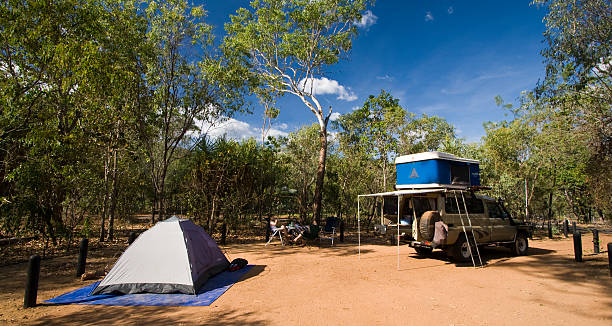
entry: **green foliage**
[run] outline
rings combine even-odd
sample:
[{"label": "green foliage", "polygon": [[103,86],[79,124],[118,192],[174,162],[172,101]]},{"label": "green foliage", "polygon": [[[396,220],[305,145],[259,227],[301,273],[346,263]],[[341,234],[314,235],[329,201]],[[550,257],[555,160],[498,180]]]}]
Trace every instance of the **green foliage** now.
[{"label": "green foliage", "polygon": [[235,141],[222,138],[215,141],[199,143],[191,157],[191,162],[188,173],[184,175],[184,186],[183,199],[187,205],[187,213],[203,223],[212,233],[218,221],[226,222],[231,226],[249,224],[253,216],[268,216],[275,213],[278,203],[278,193],[279,183],[284,173],[279,163],[279,159],[274,148],[258,145],[253,139],[239,143]]},{"label": "green foliage", "polygon": [[357,28],[354,23],[359,20],[367,4],[367,0],[322,0],[318,1],[296,0],[256,0],[251,2],[251,10],[240,8],[235,15],[230,16],[231,22],[225,25],[227,35],[224,40],[223,51],[230,61],[239,64],[246,79],[254,82],[251,86],[256,94],[263,94],[262,90],[279,95],[292,94],[298,97],[317,118],[320,131],[320,154],[317,164],[315,189],[313,210],[315,221],[320,222],[327,150],[327,126],[332,111],[323,108],[316,96],[314,86],[316,79],[324,76],[327,67],[336,63],[352,49],[352,40],[357,34]]}]

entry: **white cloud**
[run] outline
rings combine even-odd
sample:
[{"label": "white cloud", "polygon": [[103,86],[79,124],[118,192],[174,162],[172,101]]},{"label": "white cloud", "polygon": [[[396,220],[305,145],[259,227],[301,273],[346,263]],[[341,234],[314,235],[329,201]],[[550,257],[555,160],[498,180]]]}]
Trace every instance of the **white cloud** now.
[{"label": "white cloud", "polygon": [[351,108],[353,112],[354,111],[361,109],[360,108],[359,106],[354,106]]},{"label": "white cloud", "polygon": [[330,116],[330,120],[333,121],[335,121],[339,119],[341,115],[341,114],[337,112],[333,112]]},{"label": "white cloud", "polygon": [[433,21],[434,19],[434,17],[431,12],[426,12],[425,19],[425,21]]},{"label": "white cloud", "polygon": [[[207,134],[208,137],[215,139],[225,136],[231,139],[241,140],[245,139],[254,138],[259,141],[261,138],[261,128],[253,127],[248,123],[232,118],[226,120],[215,124],[211,124],[207,122],[199,122],[197,124],[200,129],[202,134]],[[287,132],[280,130],[288,128],[287,124],[282,123],[277,129],[274,125],[268,132],[266,136],[271,136],[275,137],[280,136],[288,136]]]},{"label": "white cloud", "polygon": [[352,92],[348,89],[338,83],[337,81],[322,77],[323,78],[306,79],[302,79],[299,84],[303,86],[303,90],[307,92],[312,92],[316,95],[334,94],[338,95],[337,99],[342,100],[349,101],[353,101],[357,100],[357,96]]},{"label": "white cloud", "polygon": [[449,15],[453,14],[454,13],[454,9],[451,5],[450,7],[448,7],[447,11]]},{"label": "white cloud", "polygon": [[393,81],[394,78],[390,76],[387,74],[383,76],[377,76],[376,79],[388,81]]},{"label": "white cloud", "polygon": [[612,66],[612,59],[608,59],[607,62],[602,58],[600,61],[593,69],[594,72],[599,74],[600,73],[604,73],[609,72]]},{"label": "white cloud", "polygon": [[338,132],[328,131],[327,137],[328,143],[330,143],[335,142],[338,138],[339,133]]},{"label": "white cloud", "polygon": [[371,12],[373,11],[367,10],[362,16],[360,20],[360,21],[355,22],[355,25],[360,28],[366,28],[366,29],[373,25],[377,22],[378,17]]}]

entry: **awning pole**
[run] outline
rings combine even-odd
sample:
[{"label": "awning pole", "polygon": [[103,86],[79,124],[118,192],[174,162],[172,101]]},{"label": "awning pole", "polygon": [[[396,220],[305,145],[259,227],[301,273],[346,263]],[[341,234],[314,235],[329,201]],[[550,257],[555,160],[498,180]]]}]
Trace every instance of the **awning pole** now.
[{"label": "awning pole", "polygon": [[358,225],[358,249],[359,253],[358,255],[360,260],[360,203],[359,199],[360,197],[358,195],[358,211],[357,215]]},{"label": "awning pole", "polygon": [[397,268],[399,271],[400,267],[399,253],[400,233],[400,195],[398,195],[397,200],[398,200],[397,211]]}]

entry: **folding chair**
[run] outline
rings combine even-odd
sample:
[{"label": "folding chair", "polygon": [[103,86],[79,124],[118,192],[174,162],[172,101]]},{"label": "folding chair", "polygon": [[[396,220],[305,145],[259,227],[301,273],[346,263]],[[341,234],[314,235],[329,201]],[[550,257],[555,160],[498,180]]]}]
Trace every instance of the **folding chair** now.
[{"label": "folding chair", "polygon": [[322,238],[323,239],[326,239],[331,240],[331,244],[333,247],[334,243],[334,239],[335,239],[337,235],[337,231],[339,227],[340,220],[336,217],[328,217],[326,220],[325,225],[321,231],[321,235],[319,238],[320,242]]},{"label": "folding chair", "polygon": [[272,233],[268,241],[265,245],[266,247],[273,239],[277,234],[281,242],[281,245],[284,246],[284,243],[282,237],[282,229],[274,226],[270,226]]}]

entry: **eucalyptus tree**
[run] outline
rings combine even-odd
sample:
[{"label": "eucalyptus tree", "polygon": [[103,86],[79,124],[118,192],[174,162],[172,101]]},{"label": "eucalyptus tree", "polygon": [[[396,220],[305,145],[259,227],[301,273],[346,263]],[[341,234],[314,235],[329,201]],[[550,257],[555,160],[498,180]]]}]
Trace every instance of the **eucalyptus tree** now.
[{"label": "eucalyptus tree", "polygon": [[545,107],[551,119],[571,115],[574,121],[573,134],[580,134],[588,151],[588,166],[586,170],[589,190],[599,209],[599,213],[603,216],[603,210],[612,211],[609,199],[611,194],[609,185],[612,180],[612,150],[609,144],[612,137],[612,16],[612,2],[604,0],[574,1],[569,0],[535,0],[533,4],[546,7],[547,14],[544,20],[546,25],[544,35],[547,45],[542,52],[546,65],[546,78],[534,89],[542,102],[548,103]]},{"label": "eucalyptus tree", "polygon": [[[107,229],[109,240],[114,238],[114,224],[117,206],[121,206],[124,212],[130,205],[124,202],[119,203],[119,188],[131,188],[130,184],[121,185],[122,179],[128,184],[133,176],[138,174],[132,162],[137,155],[137,135],[132,130],[144,103],[143,99],[148,95],[144,83],[145,66],[151,60],[151,44],[146,40],[147,20],[136,1],[108,0],[105,4],[105,15],[98,18],[104,26],[100,40],[99,50],[102,54],[103,60],[97,68],[98,78],[87,86],[91,89],[91,101],[96,104],[91,114],[85,117],[88,128],[89,137],[99,148],[96,157],[102,157],[103,173],[101,189],[102,193],[100,229],[100,241],[104,241]],[[108,216],[108,229],[104,224]]]},{"label": "eucalyptus tree", "polygon": [[316,171],[317,167],[317,158],[316,151],[319,146],[319,128],[317,124],[313,124],[309,126],[304,126],[298,130],[289,134],[285,144],[284,149],[281,153],[282,159],[288,170],[288,188],[297,189],[295,199],[300,217],[301,221],[309,221],[308,214],[315,202],[316,185],[317,177]]},{"label": "eucalyptus tree", "polygon": [[324,76],[328,67],[338,62],[352,48],[352,40],[357,34],[357,28],[354,23],[359,20],[366,7],[366,0],[322,0],[318,1],[296,0],[260,0],[251,2],[251,10],[241,8],[231,18],[231,22],[226,25],[227,36],[224,41],[224,51],[229,56],[238,58],[245,64],[246,72],[256,75],[264,86],[281,94],[291,94],[299,98],[316,117],[319,127],[319,149],[313,209],[315,223],[320,222],[322,196],[327,152],[327,129],[332,107],[326,110],[317,98],[314,86],[316,79]]},{"label": "eucalyptus tree", "polygon": [[381,89],[381,93],[377,97],[370,95],[361,108],[340,117],[339,125],[349,138],[352,137],[357,141],[363,143],[362,148],[371,155],[379,160],[383,182],[381,191],[387,191],[387,183],[389,156],[397,153],[398,149],[398,140],[400,136],[400,132],[406,123],[407,112],[399,105],[399,99],[394,98],[391,94]]},{"label": "eucalyptus tree", "polygon": [[2,3],[0,24],[1,40],[0,68],[2,72],[1,85],[3,148],[5,154],[14,153],[4,156],[4,184],[12,186],[11,201],[15,209],[11,214],[18,217],[23,213],[54,238],[56,231],[63,232],[65,213],[78,203],[80,213],[91,210],[91,198],[83,200],[93,193],[96,183],[92,176],[93,168],[87,154],[95,151],[95,146],[90,137],[101,103],[95,86],[105,72],[109,48],[104,46],[109,19],[109,11],[103,4],[95,2],[66,0],[52,3],[45,1],[6,1]]},{"label": "eucalyptus tree", "polygon": [[457,138],[455,131],[455,127],[443,118],[436,116],[429,116],[426,114],[418,115],[410,113],[407,118],[406,123],[401,133],[400,138],[399,147],[402,154],[407,154],[430,151],[443,151],[455,154],[460,154],[462,146],[461,140]]},{"label": "eucalyptus tree", "polygon": [[146,81],[150,94],[148,101],[149,109],[141,115],[139,128],[147,158],[154,191],[152,222],[155,222],[155,205],[161,217],[165,216],[165,190],[168,167],[176,158],[177,148],[183,144],[187,133],[195,129],[197,121],[211,121],[231,113],[231,108],[240,107],[241,97],[233,87],[236,77],[223,61],[217,57],[212,46],[212,37],[211,26],[204,21],[206,12],[199,6],[191,6],[184,0],[173,0],[161,2],[150,2],[145,10],[149,25],[147,33],[147,41],[152,43],[154,59],[147,64]]}]

